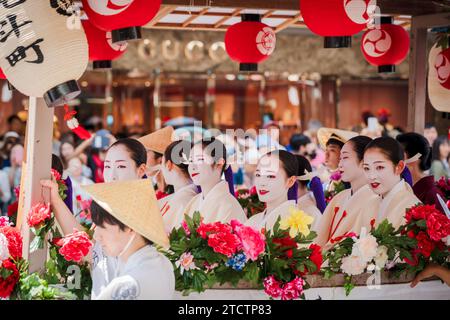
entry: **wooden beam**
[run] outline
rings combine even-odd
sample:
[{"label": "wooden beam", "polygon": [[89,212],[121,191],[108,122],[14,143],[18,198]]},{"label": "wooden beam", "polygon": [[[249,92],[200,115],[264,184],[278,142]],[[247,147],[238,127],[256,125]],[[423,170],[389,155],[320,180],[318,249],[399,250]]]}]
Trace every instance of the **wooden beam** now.
[{"label": "wooden beam", "polygon": [[275,31],[276,33],[281,31],[296,23],[300,19],[301,15],[300,13],[293,18],[289,19],[275,27]]},{"label": "wooden beam", "polygon": [[162,6],[157,14],[145,27],[150,27],[154,25],[160,21],[163,18],[172,12],[176,7],[177,6],[170,6],[166,5],[168,6]]},{"label": "wooden beam", "polygon": [[33,253],[29,253],[30,240],[32,240],[32,236],[26,220],[26,215],[34,204],[44,201],[49,203],[50,199],[50,194],[49,190],[44,190],[40,184],[40,179],[50,179],[52,147],[54,109],[48,107],[42,98],[38,98],[30,97],[27,125],[26,158],[26,163],[23,174],[25,174],[24,189],[24,194],[22,216],[20,217],[21,225],[21,231],[23,239],[23,255],[25,259],[29,260],[30,266],[30,272],[34,272],[43,268],[46,260],[46,249],[37,250]]},{"label": "wooden beam", "polygon": [[187,20],[182,23],[182,27],[186,27],[193,21],[198,17],[203,15],[210,9],[208,8],[204,8],[204,9],[197,13],[192,13],[192,14]]},{"label": "wooden beam", "polygon": [[221,19],[215,24],[214,23],[214,28],[216,28],[216,29],[223,25],[229,18],[234,17],[239,15],[242,10],[243,9],[235,9],[230,16],[224,17]]}]

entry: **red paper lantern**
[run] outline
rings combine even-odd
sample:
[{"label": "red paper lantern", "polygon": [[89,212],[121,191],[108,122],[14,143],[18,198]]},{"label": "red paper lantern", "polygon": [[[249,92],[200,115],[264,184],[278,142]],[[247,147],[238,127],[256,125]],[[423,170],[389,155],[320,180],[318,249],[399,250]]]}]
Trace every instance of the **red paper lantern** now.
[{"label": "red paper lantern", "polygon": [[96,69],[107,68],[105,69],[111,68],[112,64],[112,60],[119,58],[125,51],[127,47],[127,42],[112,43],[111,32],[109,31],[106,32],[97,28],[88,20],[82,20],[82,24],[88,41],[89,49],[89,60],[93,62],[93,68]]},{"label": "red paper lantern", "polygon": [[141,39],[141,26],[145,25],[150,22],[159,10],[161,4],[161,0],[82,0],[84,10],[92,23],[98,28],[105,31],[112,31],[112,43],[123,41]]},{"label": "red paper lantern", "polygon": [[324,48],[338,48],[351,47],[351,36],[363,30],[366,26],[370,19],[369,12],[375,9],[376,4],[376,0],[300,0],[300,9],[304,22],[310,30],[314,33],[324,37]]},{"label": "red paper lantern", "polygon": [[379,28],[369,30],[365,32],[361,40],[361,49],[367,61],[371,64],[378,67],[380,73],[385,72],[395,72],[395,66],[401,63],[407,56],[409,49],[410,41],[408,33],[400,26],[392,24],[392,17],[382,17],[380,21],[381,23]]},{"label": "red paper lantern", "polygon": [[257,71],[257,64],[265,60],[271,55],[275,48],[276,38],[274,31],[267,25],[261,22],[261,18],[260,15],[254,14],[242,14],[242,22],[233,25],[228,28],[225,37],[225,44],[226,50],[231,59],[240,63],[240,71]]},{"label": "red paper lantern", "polygon": [[437,77],[438,80],[441,86],[449,90],[450,90],[450,48],[447,49],[442,51],[436,56],[436,57],[434,61],[434,67],[436,71]]}]

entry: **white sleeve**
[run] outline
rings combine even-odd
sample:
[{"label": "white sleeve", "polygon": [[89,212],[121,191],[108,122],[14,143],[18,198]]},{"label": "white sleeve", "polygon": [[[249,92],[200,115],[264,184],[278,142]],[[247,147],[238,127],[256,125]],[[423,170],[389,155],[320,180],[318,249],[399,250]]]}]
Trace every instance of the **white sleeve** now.
[{"label": "white sleeve", "polygon": [[11,189],[8,177],[8,175],[3,172],[0,172],[0,188],[2,192],[1,202],[6,203],[11,199]]},{"label": "white sleeve", "polygon": [[128,275],[125,275],[120,277],[116,278],[109,284],[105,287],[95,299],[96,300],[137,300],[140,294],[140,290],[138,282],[132,277]]}]

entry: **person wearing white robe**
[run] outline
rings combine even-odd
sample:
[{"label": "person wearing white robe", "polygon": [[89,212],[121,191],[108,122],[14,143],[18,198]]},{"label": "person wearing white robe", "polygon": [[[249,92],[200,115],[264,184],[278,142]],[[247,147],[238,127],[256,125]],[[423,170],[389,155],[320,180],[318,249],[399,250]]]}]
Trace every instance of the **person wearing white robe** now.
[{"label": "person wearing white robe", "polygon": [[363,164],[364,151],[366,147],[373,139],[365,136],[357,136],[347,141],[343,146],[340,155],[340,159],[338,167],[343,181],[350,183],[351,187],[335,195],[325,209],[315,242],[327,250],[333,245],[335,239],[343,236],[348,233],[353,232],[359,235],[362,225],[370,230],[370,221],[361,225],[361,219],[365,217],[371,217],[378,209],[380,199],[370,188],[366,177],[364,173]]},{"label": "person wearing white robe", "polygon": [[185,208],[184,213],[192,217],[195,212],[200,212],[204,223],[222,222],[227,223],[234,219],[238,220],[242,223],[246,222],[247,218],[242,208],[237,200],[231,192],[227,181],[222,181],[221,177],[227,166],[226,161],[226,149],[222,142],[213,138],[207,140],[203,140],[197,143],[192,147],[189,158],[189,172],[194,184],[201,187],[201,192],[191,200]]},{"label": "person wearing white robe", "polygon": [[395,139],[388,137],[382,137],[373,140],[367,147],[364,154],[364,171],[372,190],[382,198],[378,210],[372,216],[368,216],[361,220],[362,225],[367,225],[369,220],[375,219],[375,226],[379,225],[385,218],[392,223],[394,228],[398,228],[405,223],[405,214],[407,209],[422,202],[415,196],[411,187],[401,178],[401,174],[405,166],[403,148]]},{"label": "person wearing white robe", "polygon": [[263,229],[267,231],[273,230],[275,224],[280,217],[282,219],[290,215],[290,208],[296,208],[297,205],[295,200],[288,200],[288,191],[295,183],[297,179],[298,163],[294,155],[284,150],[276,150],[265,155],[259,160],[257,168],[255,172],[255,186],[260,200],[266,204],[266,210],[253,216],[248,220],[247,225],[259,231]]},{"label": "person wearing white robe", "polygon": [[184,140],[174,142],[169,145],[164,153],[162,160],[161,171],[165,180],[166,184],[174,186],[174,193],[159,200],[158,203],[164,222],[166,232],[169,233],[175,228],[180,228],[184,219],[184,211],[188,204],[198,193],[197,187],[193,184],[189,174],[187,157],[184,148],[190,148],[190,143]]}]

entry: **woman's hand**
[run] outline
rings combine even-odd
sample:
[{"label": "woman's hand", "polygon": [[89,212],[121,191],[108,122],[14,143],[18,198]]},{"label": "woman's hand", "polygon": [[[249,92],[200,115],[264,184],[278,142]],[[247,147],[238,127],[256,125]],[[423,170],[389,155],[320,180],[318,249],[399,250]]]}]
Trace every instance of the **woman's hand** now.
[{"label": "woman's hand", "polygon": [[435,264],[429,264],[425,269],[416,276],[416,278],[412,281],[410,286],[413,288],[414,287],[421,281],[428,278],[435,276],[439,277],[440,279],[449,285],[450,285],[449,279],[450,277],[450,270],[449,270],[442,266]]},{"label": "woman's hand", "polygon": [[40,181],[42,187],[50,189],[50,200],[53,205],[54,200],[58,198],[60,198],[59,192],[59,188],[57,182],[56,182],[54,177],[52,176],[51,180],[48,179]]}]

